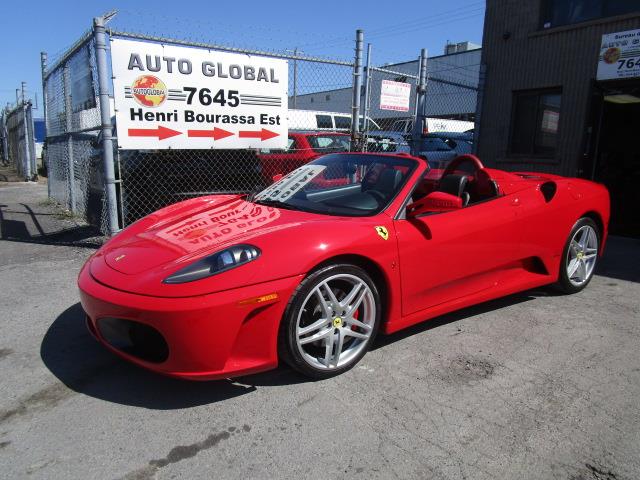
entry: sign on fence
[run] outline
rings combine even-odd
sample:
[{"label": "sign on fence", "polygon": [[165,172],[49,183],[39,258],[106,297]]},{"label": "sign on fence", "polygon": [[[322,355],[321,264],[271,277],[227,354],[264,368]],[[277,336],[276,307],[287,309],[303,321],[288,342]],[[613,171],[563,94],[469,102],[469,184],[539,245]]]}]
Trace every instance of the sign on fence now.
[{"label": "sign on fence", "polygon": [[118,144],[121,149],[240,149],[253,148],[285,148],[287,143],[287,104],[288,62],[284,60],[241,54],[234,54],[204,49],[112,38],[111,49]]},{"label": "sign on fence", "polygon": [[382,80],[380,98],[380,109],[385,110],[391,110],[404,112],[408,112],[410,104],[411,84],[387,80]]},{"label": "sign on fence", "polygon": [[640,77],[640,30],[635,30],[613,33],[603,35],[600,52],[597,73],[597,80],[616,79],[623,78]]}]

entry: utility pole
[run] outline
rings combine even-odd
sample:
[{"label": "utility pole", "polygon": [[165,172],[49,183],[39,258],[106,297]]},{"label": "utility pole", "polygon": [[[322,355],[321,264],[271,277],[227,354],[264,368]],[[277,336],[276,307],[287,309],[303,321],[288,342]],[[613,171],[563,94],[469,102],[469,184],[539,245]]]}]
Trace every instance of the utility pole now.
[{"label": "utility pole", "polygon": [[22,103],[24,104],[26,100],[25,97],[25,91],[26,83],[27,82],[23,81],[21,83],[21,93]]}]

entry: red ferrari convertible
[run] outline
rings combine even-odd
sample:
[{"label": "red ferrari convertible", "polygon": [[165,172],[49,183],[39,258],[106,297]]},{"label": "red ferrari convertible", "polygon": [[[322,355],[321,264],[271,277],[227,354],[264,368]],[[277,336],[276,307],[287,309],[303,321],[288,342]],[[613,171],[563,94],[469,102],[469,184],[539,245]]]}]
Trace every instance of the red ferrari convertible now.
[{"label": "red ferrari convertible", "polygon": [[580,179],[533,173],[509,173],[484,167],[477,157],[465,154],[452,161],[437,180],[430,176],[427,161],[407,155],[339,153],[324,156],[292,172],[255,196],[215,195],[193,199],[164,208],[138,221],[108,242],[86,262],[79,275],[81,298],[91,333],[110,350],[133,363],[164,374],[189,379],[213,379],[233,377],[275,368],[281,359],[309,377],[323,378],[350,370],[365,354],[379,330],[388,334],[445,313],[519,291],[554,283],[567,293],[580,292],[590,281],[606,240],[609,217],[609,195],[604,186]]}]

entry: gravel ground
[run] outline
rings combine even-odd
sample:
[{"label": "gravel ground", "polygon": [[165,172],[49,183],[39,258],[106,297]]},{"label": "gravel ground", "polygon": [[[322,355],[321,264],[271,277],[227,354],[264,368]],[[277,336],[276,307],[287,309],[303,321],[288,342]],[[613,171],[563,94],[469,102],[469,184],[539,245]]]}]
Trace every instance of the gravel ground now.
[{"label": "gravel ground", "polygon": [[619,480],[640,478],[640,241],[613,237],[590,287],[576,296],[558,296],[551,288],[530,291],[451,314],[388,337],[380,337],[358,367],[343,375],[323,382],[310,382],[286,368],[230,381],[193,383],[160,377],[119,360],[96,343],[85,330],[75,278],[83,262],[102,242],[95,232],[46,203],[46,184],[6,183],[0,184],[0,446],[0,478],[219,478],[309,478],[524,479]]}]

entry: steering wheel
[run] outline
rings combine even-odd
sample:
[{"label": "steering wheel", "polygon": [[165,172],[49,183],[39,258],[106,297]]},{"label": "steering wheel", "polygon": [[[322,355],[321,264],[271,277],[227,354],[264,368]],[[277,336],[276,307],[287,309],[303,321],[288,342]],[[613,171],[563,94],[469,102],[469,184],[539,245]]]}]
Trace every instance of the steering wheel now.
[{"label": "steering wheel", "polygon": [[370,195],[381,205],[385,203],[386,201],[386,197],[383,193],[376,190],[370,189],[364,192]]},{"label": "steering wheel", "polygon": [[470,154],[464,154],[456,157],[449,163],[443,172],[441,178],[454,173],[462,164],[468,163],[472,164],[473,172],[469,174],[475,176],[475,172],[484,168],[483,164],[477,156]]}]

